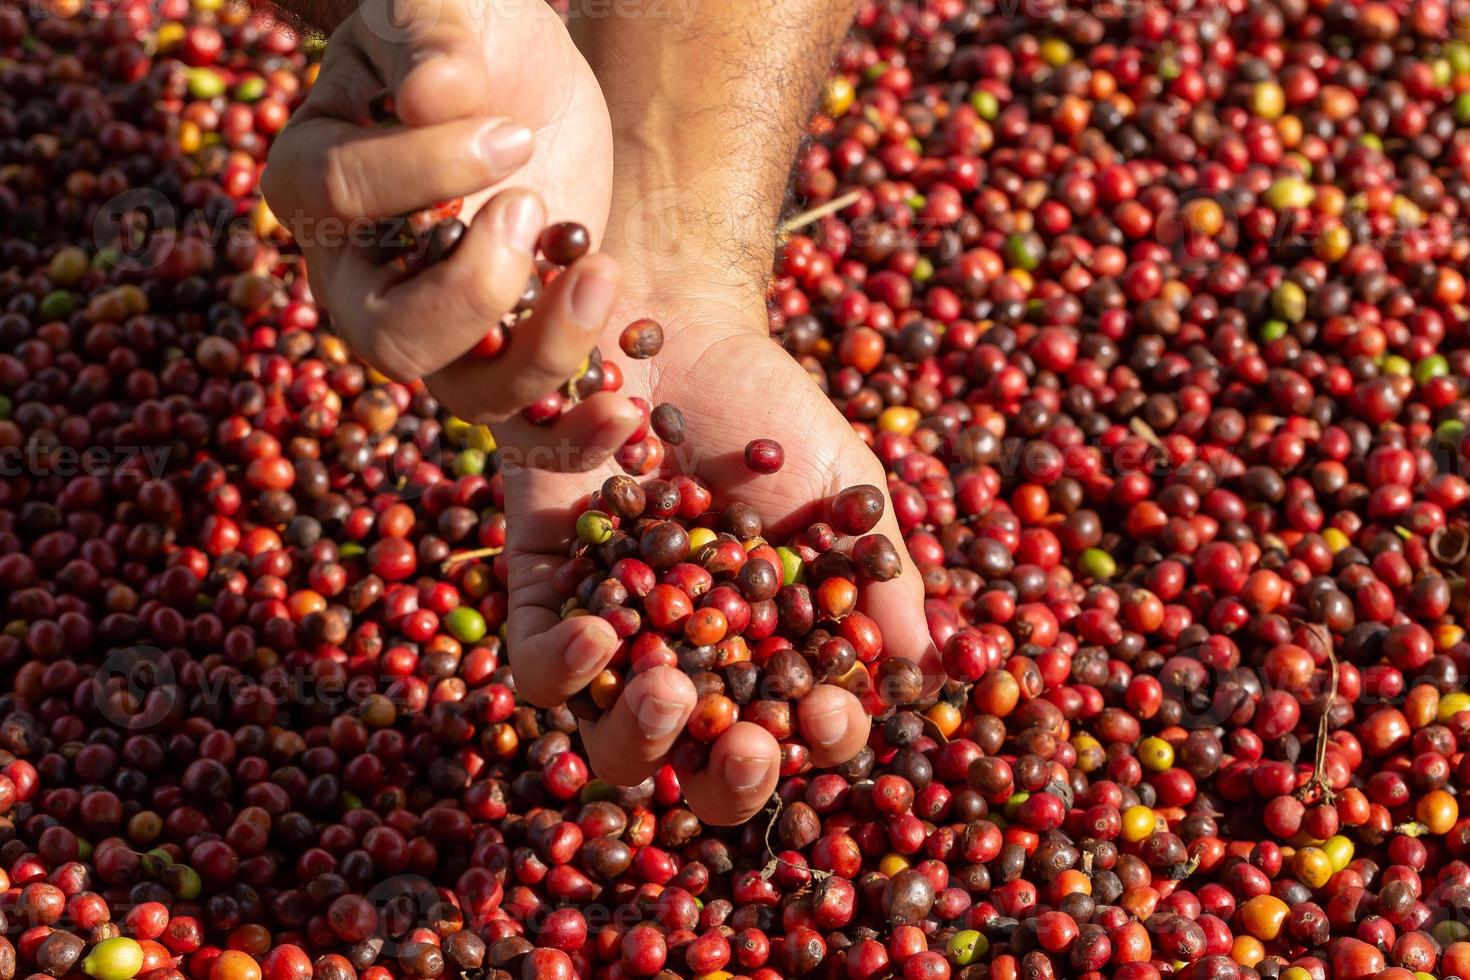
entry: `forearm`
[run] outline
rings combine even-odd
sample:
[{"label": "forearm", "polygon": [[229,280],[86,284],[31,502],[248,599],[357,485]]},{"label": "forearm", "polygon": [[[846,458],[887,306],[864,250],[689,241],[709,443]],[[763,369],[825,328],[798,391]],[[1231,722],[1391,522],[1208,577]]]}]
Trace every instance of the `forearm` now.
[{"label": "forearm", "polygon": [[858,0],[646,0],[644,13],[632,13],[624,2],[612,17],[594,15],[603,0],[573,0],[572,32],[602,84],[613,123],[615,182],[607,245],[661,277],[683,273],[730,279],[717,284],[749,288],[763,283],[771,267],[775,229],[793,160],[831,59],[855,12]]}]

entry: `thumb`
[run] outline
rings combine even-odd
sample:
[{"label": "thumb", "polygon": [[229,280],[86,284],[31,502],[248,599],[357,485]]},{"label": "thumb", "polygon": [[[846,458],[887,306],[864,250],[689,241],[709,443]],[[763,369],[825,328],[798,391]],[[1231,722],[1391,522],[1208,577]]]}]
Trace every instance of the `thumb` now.
[{"label": "thumb", "polygon": [[489,25],[485,22],[495,5],[467,0],[364,0],[359,9],[359,39],[365,53],[385,80],[394,97],[394,112],[405,125],[422,126],[489,113],[487,98],[489,87],[483,36]]}]

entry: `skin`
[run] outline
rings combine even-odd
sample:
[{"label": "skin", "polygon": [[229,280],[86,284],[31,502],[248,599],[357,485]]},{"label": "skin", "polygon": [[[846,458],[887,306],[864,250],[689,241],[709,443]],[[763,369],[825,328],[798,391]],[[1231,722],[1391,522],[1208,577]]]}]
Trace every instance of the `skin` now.
[{"label": "skin", "polygon": [[[674,470],[698,475],[714,491],[716,505],[737,497],[754,506],[776,538],[821,517],[823,504],[844,487],[865,482],[886,489],[884,469],[806,372],[769,337],[764,296],[787,177],[808,112],[853,9],[829,0],[699,3],[685,20],[630,16],[601,21],[572,18],[573,28],[603,86],[612,115],[616,169],[612,212],[603,248],[627,269],[624,297],[601,348],[625,370],[624,393],[679,406],[689,427],[685,444],[668,459]],[[567,474],[522,467],[507,475],[511,605],[511,656],[520,692],[539,703],[554,704],[576,692],[603,667],[616,645],[611,629],[590,616],[560,622],[548,579],[567,553],[575,506],[618,468],[609,464],[589,473]],[[601,777],[636,784],[661,764],[697,700],[689,678],[674,668],[656,668],[632,679],[619,704],[584,732],[591,763]],[[680,781],[693,811],[711,823],[739,823],[760,810],[777,785],[779,749],[775,739],[755,724],[738,723],[715,743],[706,769]],[[883,628],[888,652],[916,659],[937,686],[941,672],[922,610],[922,583],[903,548],[905,568],[900,578],[864,589],[864,608]],[[817,766],[840,764],[866,744],[870,721],[854,696],[834,686],[818,686],[800,705],[797,724]],[[665,325],[666,345],[652,361],[628,361],[616,346],[620,325],[650,315]],[[755,437],[773,437],[785,447],[786,463],[774,476],[757,476],[743,465],[743,446]],[[879,531],[902,543],[890,502]]]},{"label": "skin", "polygon": [[[557,16],[545,4],[504,0],[489,4],[455,0],[295,0],[288,12],[331,36],[320,74],[308,98],[272,147],[262,185],[273,212],[294,231],[306,258],[314,293],[357,354],[392,378],[424,379],[436,397],[473,421],[501,421],[567,380],[596,343],[616,299],[621,279],[617,264],[605,255],[588,255],[565,272],[535,317],[517,326],[508,349],[495,361],[463,356],[515,302],[532,271],[536,238],[548,222],[576,219],[599,239],[609,210],[611,137],[606,107],[597,82]],[[469,229],[452,257],[416,277],[369,261],[357,235],[371,236],[372,220],[390,218],[440,200],[462,196]],[[371,127],[368,105],[383,91],[391,92],[402,127]]]},{"label": "skin", "polygon": [[[602,254],[582,259],[549,290],[553,312],[576,291],[565,283],[591,262],[597,275],[622,266],[621,296],[592,330],[567,328],[552,311],[532,330],[518,326],[510,353],[533,361],[540,374],[507,394],[508,365],[458,358],[479,336],[474,316],[448,319],[436,314],[435,347],[422,374],[446,405],[463,416],[493,422],[506,483],[510,602],[508,647],[520,695],[537,704],[556,705],[581,689],[609,660],[617,643],[609,625],[593,616],[562,620],[550,578],[569,553],[577,508],[618,466],[608,458],[640,422],[628,395],[680,407],[689,426],[686,442],[666,460],[666,470],[696,474],[714,490],[716,507],[737,496],[757,509],[774,538],[821,518],[824,503],[844,487],[867,482],[887,491],[883,468],[805,371],[769,337],[764,296],[789,170],[824,71],[856,8],[852,0],[729,0],[689,3],[627,0],[609,17],[605,5],[572,8],[572,30],[611,118],[606,152],[560,143],[555,154],[574,152],[575,180],[536,166],[544,144],[575,127],[538,125],[531,162],[500,161],[475,176],[481,187],[526,182],[554,202],[553,215],[607,214],[607,223],[588,223],[603,239]],[[523,71],[528,91],[546,83],[541,57],[517,61],[522,45],[505,52],[510,64],[490,67],[491,32],[476,46],[451,31],[430,32],[449,59],[391,49],[385,61],[353,14],[333,36],[362,51],[397,93],[410,133],[370,148],[385,159],[352,170],[374,186],[389,186],[390,154],[415,152],[406,139],[434,126],[441,150],[415,159],[414,183],[424,184],[417,167],[454,169],[452,147],[463,119],[525,118],[519,105],[476,102],[450,111],[436,100],[477,71]],[[692,682],[678,670],[658,668],[635,676],[614,708],[582,733],[597,775],[624,785],[640,782],[663,763],[696,702]],[[764,729],[739,722],[713,745],[705,768],[680,780],[691,807],[706,822],[733,825],[764,807],[778,780],[779,745]],[[942,675],[922,610],[922,581],[903,548],[904,574],[864,590],[863,607],[882,627],[887,651],[919,662],[936,688]],[[800,704],[796,722],[816,766],[839,765],[867,743],[870,721],[854,696],[834,686],[819,686]],[[392,350],[396,324],[428,321],[355,304],[347,287],[365,293],[353,256],[310,256],[313,278],[345,304],[333,312],[359,351]],[[550,429],[536,429],[507,414],[565,380],[596,340],[625,373],[624,390],[587,399]],[[617,349],[622,325],[650,315],[665,327],[665,349],[652,361],[630,362]],[[757,476],[743,467],[742,448],[756,437],[774,438],[785,447],[786,465],[772,476]],[[351,131],[317,126],[286,159],[332,152]],[[507,262],[477,265],[464,280],[525,282]],[[896,544],[902,543],[890,502],[879,528]],[[496,13],[541,6],[540,0],[502,0]],[[477,263],[499,258],[488,230]],[[555,89],[583,83],[562,64]],[[604,211],[588,200],[608,173]],[[383,290],[415,290],[438,270]],[[283,175],[273,193],[293,203],[292,191]],[[427,340],[419,329],[403,347],[416,349]],[[493,212],[511,191],[501,191],[484,210]],[[466,260],[464,244],[444,266]],[[438,197],[460,187],[444,179]],[[483,50],[487,65],[469,66]],[[556,197],[569,187],[581,198]],[[591,110],[577,124],[594,125]]]}]

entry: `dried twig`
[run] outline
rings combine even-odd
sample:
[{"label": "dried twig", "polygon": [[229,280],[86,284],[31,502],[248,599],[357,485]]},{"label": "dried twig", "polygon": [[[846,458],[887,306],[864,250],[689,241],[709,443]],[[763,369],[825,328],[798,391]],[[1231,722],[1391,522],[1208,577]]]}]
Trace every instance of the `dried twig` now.
[{"label": "dried twig", "polygon": [[1324,645],[1330,664],[1330,676],[1326,699],[1318,725],[1312,776],[1297,792],[1298,799],[1306,801],[1315,797],[1324,803],[1331,803],[1335,796],[1325,775],[1326,754],[1331,712],[1334,706],[1339,679],[1339,669],[1330,632],[1321,624],[1312,624],[1312,628]]},{"label": "dried twig", "polygon": [[504,547],[489,547],[458,552],[450,555],[441,563],[441,571],[448,572],[457,564],[467,561],[496,556],[503,552]]},{"label": "dried twig", "polygon": [[793,215],[778,226],[777,233],[779,239],[783,240],[796,231],[826,216],[837,212],[859,200],[862,195],[862,190],[853,190],[816,207]]},{"label": "dried twig", "polygon": [[[761,871],[761,879],[768,880],[774,874],[779,866],[784,865],[795,868],[797,866],[781,858],[775,853],[771,843],[771,834],[784,808],[784,803],[778,794],[773,794],[769,806],[771,813],[764,834],[764,848],[769,857]],[[832,876],[832,872],[816,869],[799,869],[809,871],[814,881],[820,882]]]},{"label": "dried twig", "polygon": [[1154,429],[1143,418],[1135,416],[1129,422],[1129,428],[1136,435],[1150,445],[1156,448],[1163,449],[1164,445]]}]

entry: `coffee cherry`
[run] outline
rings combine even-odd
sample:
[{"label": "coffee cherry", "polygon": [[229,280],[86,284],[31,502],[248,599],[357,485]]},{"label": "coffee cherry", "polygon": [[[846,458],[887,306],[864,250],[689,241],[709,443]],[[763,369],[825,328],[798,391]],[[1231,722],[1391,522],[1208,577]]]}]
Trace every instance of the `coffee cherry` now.
[{"label": "coffee cherry", "polygon": [[884,499],[878,488],[870,485],[860,485],[842,490],[833,500],[830,507],[833,526],[841,533],[851,535],[865,535],[877,525],[884,512]]},{"label": "coffee cherry", "polygon": [[784,463],[784,450],[776,440],[762,438],[753,440],[746,445],[744,452],[745,467],[756,473],[763,475],[769,475],[779,471]]},{"label": "coffee cherry", "polygon": [[619,337],[619,347],[628,357],[636,359],[646,359],[657,355],[662,348],[664,341],[664,335],[662,327],[658,322],[651,319],[644,318],[635,321],[625,327]]},{"label": "coffee cherry", "polygon": [[542,232],[538,242],[538,248],[547,260],[559,266],[568,266],[587,253],[590,248],[590,236],[585,226],[575,222],[561,222],[549,226]]}]

